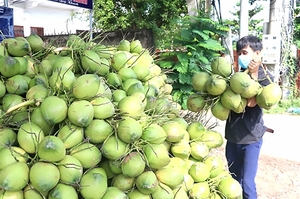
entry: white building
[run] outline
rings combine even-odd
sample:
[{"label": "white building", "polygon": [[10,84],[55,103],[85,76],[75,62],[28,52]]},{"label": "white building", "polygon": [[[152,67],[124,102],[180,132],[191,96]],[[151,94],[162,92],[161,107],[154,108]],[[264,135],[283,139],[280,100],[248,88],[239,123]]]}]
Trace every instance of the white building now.
[{"label": "white building", "polygon": [[[77,30],[90,30],[89,10],[78,7],[56,2],[45,0],[8,0],[8,6],[6,5],[7,1],[3,0],[0,0],[0,6],[6,6],[13,9],[13,18],[14,30],[15,36],[29,36],[32,32],[36,33],[41,36],[46,35],[63,34],[67,34],[76,33]],[[81,13],[79,17],[79,16],[73,19],[70,17],[76,13]]]}]

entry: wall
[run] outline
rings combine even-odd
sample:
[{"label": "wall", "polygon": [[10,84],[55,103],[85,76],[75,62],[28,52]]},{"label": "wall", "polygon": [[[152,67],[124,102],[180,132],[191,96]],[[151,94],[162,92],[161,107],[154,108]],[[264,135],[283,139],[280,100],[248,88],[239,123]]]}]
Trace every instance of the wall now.
[{"label": "wall", "polygon": [[[27,8],[21,7],[15,7],[11,6],[14,10],[14,25],[20,26],[24,26],[24,36],[30,36],[30,27],[40,27],[44,28],[44,35],[55,34],[67,34],[76,33],[76,30],[80,29],[83,30],[89,30],[89,26],[88,13],[83,16],[86,17],[86,21],[82,21],[78,19],[71,20],[70,17],[73,12],[83,12],[83,9],[79,9],[75,7],[72,9],[69,8],[64,10],[63,5],[61,8],[60,6],[54,7],[39,6]],[[54,3],[59,5],[59,3]]]},{"label": "wall", "polygon": [[[97,43],[101,42],[101,44],[108,45],[118,45],[118,44],[122,39],[126,39],[130,41],[134,39],[140,40],[141,43],[143,47],[149,49],[152,53],[155,49],[154,44],[154,40],[153,33],[151,29],[143,29],[141,30],[120,31],[116,31],[101,33],[94,33],[93,36],[95,42]],[[42,37],[45,42],[45,43],[50,44],[54,46],[59,47],[65,46],[67,40],[69,36],[69,34],[62,34],[58,35],[47,35]],[[84,36],[86,34],[81,31],[77,31],[77,35],[81,36],[84,38],[89,38]]]}]

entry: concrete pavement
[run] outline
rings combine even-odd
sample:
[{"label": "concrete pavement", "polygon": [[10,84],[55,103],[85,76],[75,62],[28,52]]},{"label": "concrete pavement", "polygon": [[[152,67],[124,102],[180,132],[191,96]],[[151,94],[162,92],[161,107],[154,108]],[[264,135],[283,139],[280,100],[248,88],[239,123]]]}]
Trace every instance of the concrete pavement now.
[{"label": "concrete pavement", "polygon": [[[264,140],[261,152],[261,154],[276,157],[292,160],[300,162],[300,115],[276,114],[264,114],[265,125],[270,128],[274,129],[274,133],[270,133],[266,132],[264,136]],[[224,135],[225,121],[218,121],[218,125],[213,129],[216,130]]]}]

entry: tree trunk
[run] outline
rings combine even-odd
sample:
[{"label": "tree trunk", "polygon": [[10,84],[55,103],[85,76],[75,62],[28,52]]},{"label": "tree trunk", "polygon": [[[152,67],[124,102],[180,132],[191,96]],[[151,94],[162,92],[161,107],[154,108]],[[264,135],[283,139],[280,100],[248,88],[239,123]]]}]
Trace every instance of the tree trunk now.
[{"label": "tree trunk", "polygon": [[249,17],[249,4],[248,0],[240,0],[240,21],[239,23],[240,27],[239,32],[239,37],[242,38],[244,36],[248,35],[249,30],[248,25],[249,27],[249,21],[248,23]]}]

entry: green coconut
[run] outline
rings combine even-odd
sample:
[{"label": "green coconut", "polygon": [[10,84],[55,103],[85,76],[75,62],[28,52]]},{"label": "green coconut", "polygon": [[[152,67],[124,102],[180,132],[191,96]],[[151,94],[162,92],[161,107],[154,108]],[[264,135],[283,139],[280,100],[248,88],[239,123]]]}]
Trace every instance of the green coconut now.
[{"label": "green coconut", "polygon": [[207,181],[203,182],[194,183],[191,189],[188,191],[190,198],[199,198],[199,199],[201,198],[205,199],[203,198],[209,198],[210,194],[211,194],[210,189],[210,187]]},{"label": "green coconut", "polygon": [[226,164],[221,157],[217,155],[213,155],[213,154],[207,157],[203,160],[203,163],[209,167],[210,173],[210,178],[213,178],[217,176],[221,173],[225,171],[226,171]]},{"label": "green coconut", "polygon": [[202,71],[203,72],[198,72],[193,75],[192,78],[192,85],[194,90],[200,92],[205,92],[206,90],[206,83],[210,77],[210,74],[206,72]]},{"label": "green coconut", "polygon": [[96,52],[92,50],[85,50],[81,56],[81,64],[84,70],[88,71],[90,73],[95,73],[101,76],[102,76],[106,75],[109,71],[109,65],[110,65],[107,59],[103,58],[100,58],[100,57],[97,52]]},{"label": "green coconut", "polygon": [[100,77],[98,75],[94,74],[86,74],[79,76],[75,81],[73,87],[73,94],[75,98],[80,99],[88,99],[94,97],[97,93],[101,83]]},{"label": "green coconut", "polygon": [[259,92],[262,86],[259,83],[259,82],[252,79],[251,79],[249,87],[244,91],[241,94],[242,97],[245,98],[251,98],[256,96]]},{"label": "green coconut", "polygon": [[118,104],[118,109],[119,109],[121,114],[128,116],[134,117],[138,117],[141,116],[144,111],[145,106],[144,106],[143,102],[139,97],[135,96],[131,95],[133,96],[127,96],[120,100]]},{"label": "green coconut", "polygon": [[207,130],[205,134],[203,134],[203,137],[202,135],[200,141],[204,143],[208,146],[209,150],[210,149],[221,147],[224,142],[224,140],[222,134],[217,131],[213,130]]},{"label": "green coconut", "polygon": [[118,51],[113,55],[111,64],[112,68],[113,68],[117,71],[121,70],[119,69],[126,67],[124,68],[128,67],[129,64],[127,63],[130,61],[128,61],[132,56],[132,54],[126,51]]},{"label": "green coconut", "polygon": [[109,73],[108,73],[106,77],[107,81],[107,84],[113,87],[117,88],[121,87],[122,83],[122,80],[120,75],[116,73],[112,72],[111,72]]},{"label": "green coconut", "polygon": [[210,176],[210,170],[211,168],[209,166],[202,162],[195,162],[190,168],[188,172],[191,177],[193,178],[194,182],[203,182],[207,180]]},{"label": "green coconut", "polygon": [[5,111],[9,110],[9,108],[13,107],[23,102],[23,100],[22,96],[15,94],[6,94],[2,99],[2,107],[3,111]]},{"label": "green coconut", "polygon": [[117,90],[113,90],[112,96],[113,100],[113,102],[118,102],[120,101],[127,96],[126,91],[125,91],[121,89],[115,89]]},{"label": "green coconut", "polygon": [[184,136],[186,131],[178,122],[174,121],[168,121],[162,125],[162,127],[166,133],[167,135],[167,136],[166,140],[173,143],[180,141]]},{"label": "green coconut", "polygon": [[74,184],[79,183],[81,178],[83,174],[83,169],[82,165],[78,159],[70,155],[66,155],[58,164],[58,168],[60,173],[60,181],[64,183]]},{"label": "green coconut", "polygon": [[31,112],[30,117],[31,122],[35,124],[39,127],[41,128],[45,135],[49,135],[51,134],[53,129],[53,125],[48,124],[48,123],[43,117],[41,113],[41,111],[40,107],[37,107]]},{"label": "green coconut", "polygon": [[94,119],[84,130],[84,136],[89,139],[90,142],[96,144],[100,144],[104,142],[113,132],[113,128],[109,122],[101,119]]},{"label": "green coconut", "polygon": [[193,112],[200,112],[205,107],[206,103],[205,98],[200,94],[197,93],[189,95],[188,99],[187,100],[187,106],[188,110],[189,110]]},{"label": "green coconut", "polygon": [[26,163],[29,157],[25,150],[22,149],[22,148],[14,146],[10,147],[8,147],[0,149],[0,160],[1,158],[0,165],[0,171],[2,170],[6,167],[16,162],[22,162]]},{"label": "green coconut", "polygon": [[221,101],[216,102],[211,108],[211,111],[213,115],[213,116],[222,121],[226,120],[229,116],[230,112],[230,110],[226,108],[222,105]]},{"label": "green coconut", "polygon": [[38,153],[37,153],[40,159],[45,161],[52,162],[56,162],[60,161],[65,157],[66,153],[66,150],[63,141],[59,138],[55,136],[45,136],[41,141],[38,146]]},{"label": "green coconut", "polygon": [[190,146],[188,141],[183,139],[183,140],[180,141],[176,143],[172,144],[170,149],[172,154],[173,154],[174,157],[178,157],[184,159],[188,158],[190,156],[191,150]]},{"label": "green coconut", "polygon": [[46,98],[43,101],[40,106],[41,110],[41,113],[43,117],[47,122],[50,126],[51,125],[57,124],[63,121],[67,116],[67,112],[68,108],[66,102],[62,99],[56,96],[50,96]]},{"label": "green coconut", "polygon": [[105,194],[104,195],[101,199],[126,199],[128,198],[126,194],[123,191],[116,187],[115,187],[112,186],[108,187]]},{"label": "green coconut", "polygon": [[142,130],[143,132],[142,126],[139,121],[136,120],[130,117],[124,117],[119,121],[117,129],[117,134],[118,138],[122,140],[124,142],[130,144],[128,143],[132,143],[138,140],[142,135]]},{"label": "green coconut", "polygon": [[12,191],[19,191],[23,189],[29,181],[29,168],[27,164],[23,162],[16,162],[12,164],[4,168],[4,169],[0,171],[0,188],[1,190]]},{"label": "green coconut", "polygon": [[138,189],[135,189],[127,193],[127,195],[129,198],[130,199],[151,199],[151,195],[147,194],[145,194],[141,193]]},{"label": "green coconut", "polygon": [[61,127],[56,135],[56,136],[62,140],[66,149],[69,149],[77,145],[84,140],[84,131],[83,127],[80,127],[73,124],[67,124],[63,126],[61,126]]},{"label": "green coconut", "polygon": [[196,142],[191,142],[190,144],[191,156],[195,159],[199,161],[202,161],[205,157],[209,155],[210,150],[207,145],[203,142],[198,141]]},{"label": "green coconut", "polygon": [[134,177],[130,177],[126,176],[123,174],[118,174],[113,177],[111,185],[114,187],[118,188],[119,189],[124,192],[126,192],[132,189],[133,189],[135,181],[135,178]]},{"label": "green coconut", "polygon": [[5,199],[11,198],[16,199],[22,199],[24,198],[23,193],[23,191],[22,190],[16,191],[9,191],[1,190],[0,193],[0,198]]},{"label": "green coconut", "polygon": [[5,77],[11,77],[15,75],[20,74],[20,69],[21,69],[19,60],[17,58],[9,56],[4,56],[0,58],[0,66],[1,64],[0,70],[1,74]]},{"label": "green coconut", "polygon": [[159,198],[168,199],[174,199],[174,194],[171,188],[168,186],[162,183],[159,183],[159,185],[158,190],[157,190],[153,193],[151,194],[152,198],[153,199],[161,199]]},{"label": "green coconut", "polygon": [[242,97],[241,96],[241,100],[240,103],[238,107],[231,110],[234,111],[236,113],[240,113],[244,112],[247,105],[247,99]]},{"label": "green coconut", "polygon": [[144,129],[143,130],[141,138],[146,141],[150,143],[151,144],[161,144],[166,139],[167,135],[165,131],[161,126],[156,123],[152,123]]},{"label": "green coconut", "polygon": [[195,121],[191,123],[190,123],[187,128],[188,134],[189,134],[190,140],[196,141],[200,139],[198,138],[202,138],[201,137],[206,131],[206,127],[199,121]]},{"label": "green coconut", "polygon": [[243,72],[237,72],[233,74],[230,79],[230,87],[235,93],[240,94],[244,92],[248,89],[251,84],[252,81],[250,77],[247,73]]},{"label": "green coconut", "polygon": [[53,69],[52,64],[49,60],[45,59],[43,59],[39,65],[38,63],[38,69],[39,73],[43,74],[47,76],[51,76]]},{"label": "green coconut", "polygon": [[117,74],[119,75],[123,82],[124,81],[128,79],[133,79],[131,78],[136,79],[137,79],[137,75],[136,74],[133,70],[132,68],[121,68],[118,72]]},{"label": "green coconut", "polygon": [[25,38],[23,39],[16,39],[16,41],[14,42],[12,42],[7,45],[7,50],[10,55],[16,57],[22,57],[28,54],[31,50],[30,45],[26,39]]},{"label": "green coconut", "polygon": [[41,100],[45,99],[48,95],[49,91],[45,86],[41,84],[36,84],[38,85],[35,85],[30,88],[29,89],[26,93],[26,99],[29,100],[35,99],[36,100]]},{"label": "green coconut", "polygon": [[42,199],[46,198],[43,196],[47,194],[39,193],[39,191],[34,188],[31,183],[27,185],[23,190],[24,195],[24,199],[30,198],[31,199]]},{"label": "green coconut", "polygon": [[16,94],[21,95],[27,92],[29,86],[27,81],[25,77],[26,76],[20,75],[14,75],[6,80],[5,85],[8,93],[12,93]]},{"label": "green coconut", "polygon": [[145,160],[143,158],[138,152],[132,152],[126,156],[122,161],[121,166],[122,173],[126,176],[132,178],[136,177],[143,173],[144,170],[146,166]]},{"label": "green coconut", "polygon": [[115,113],[115,107],[111,100],[108,98],[103,96],[103,97],[100,96],[89,102],[93,105],[92,106],[94,111],[93,111],[94,113],[93,117],[96,119],[106,119],[112,117]]},{"label": "green coconut", "polygon": [[59,169],[53,164],[52,163],[44,162],[36,162],[31,166],[29,174],[29,179],[32,184],[34,188],[41,192],[47,192],[49,191],[56,186],[59,181],[60,177]]},{"label": "green coconut", "polygon": [[119,43],[117,47],[117,50],[120,51],[128,51],[129,53],[130,49],[130,42],[128,40],[124,39],[122,39]]},{"label": "green coconut", "polygon": [[6,88],[4,83],[1,79],[0,81],[0,98],[3,98],[5,96],[6,92]]},{"label": "green coconut", "polygon": [[150,168],[155,169],[159,169],[167,165],[170,161],[170,159],[168,151],[164,145],[165,144],[147,144],[147,145],[143,147],[143,151],[150,167]]},{"label": "green coconut", "polygon": [[78,199],[78,196],[77,192],[74,187],[62,183],[58,183],[49,193],[48,199],[52,199],[67,198]]},{"label": "green coconut", "polygon": [[236,180],[232,178],[225,178],[221,180],[217,188],[223,194],[221,195],[227,198],[240,198],[242,194],[242,188],[239,182]]},{"label": "green coconut", "polygon": [[97,167],[87,171],[82,177],[80,181],[80,193],[83,197],[84,198],[103,198],[108,188],[107,180],[107,176],[104,170],[104,169]]},{"label": "green coconut", "polygon": [[67,56],[61,56],[56,59],[52,65],[52,69],[53,71],[57,70],[55,71],[60,71],[73,70],[75,63],[73,59],[71,57]]},{"label": "green coconut", "polygon": [[116,160],[125,155],[128,151],[128,144],[125,143],[119,139],[116,138],[116,136],[110,136],[103,144],[101,150],[102,153],[104,157],[108,158],[110,160]]},{"label": "green coconut", "polygon": [[212,72],[215,74],[222,75],[220,76],[226,77],[230,76],[233,71],[233,67],[228,58],[224,57],[218,57],[213,60],[212,59],[211,66]]},{"label": "green coconut", "polygon": [[17,134],[17,138],[18,142],[22,149],[23,149],[28,153],[36,153],[38,148],[38,145],[45,136],[44,133],[40,127],[35,124],[31,122],[24,122],[20,127]]},{"label": "green coconut", "polygon": [[157,178],[154,172],[152,171],[146,171],[140,175],[136,178],[136,184],[137,188],[141,193],[146,194],[151,194],[155,192],[158,188],[158,183],[159,183]]},{"label": "green coconut", "polygon": [[150,65],[153,63],[149,63],[147,59],[146,61],[140,60],[144,58],[144,56],[140,57],[139,57],[136,63],[135,62],[132,68],[135,73],[136,74],[138,79],[142,81],[150,74]]},{"label": "green coconut", "polygon": [[27,41],[29,42],[31,50],[34,52],[37,52],[42,50],[42,48],[43,50],[45,45],[44,42],[40,36],[36,34],[32,34],[27,37]]},{"label": "green coconut", "polygon": [[231,110],[237,108],[240,104],[241,99],[241,95],[234,92],[232,90],[230,87],[226,87],[228,88],[224,91],[220,97],[221,102],[224,107]]},{"label": "green coconut", "polygon": [[29,61],[27,57],[28,56],[23,56],[25,57],[13,57],[16,58],[19,62],[20,64],[19,73],[17,74],[24,75],[27,71],[29,63]]},{"label": "green coconut", "polygon": [[70,150],[70,155],[78,159],[84,168],[91,168],[95,166],[101,161],[102,157],[102,155],[100,151],[94,144],[88,143],[82,143],[72,148],[71,152]]},{"label": "green coconut", "polygon": [[142,52],[143,48],[141,43],[140,40],[132,40],[130,43],[130,52],[132,53],[136,53],[138,54]]},{"label": "green coconut", "polygon": [[87,127],[92,121],[94,117],[94,109],[92,103],[86,100],[76,100],[78,101],[74,101],[69,105],[68,110],[68,118],[72,124],[75,124],[76,126],[83,127]]},{"label": "green coconut", "polygon": [[182,169],[177,167],[178,168],[165,167],[167,168],[162,168],[157,170],[155,173],[158,180],[162,183],[168,186],[172,189],[176,188],[177,187],[184,181],[184,177],[183,174],[180,169]]},{"label": "green coconut", "polygon": [[55,70],[49,78],[49,83],[52,89],[56,91],[67,91],[72,90],[74,83],[76,79],[75,74],[70,70]]},{"label": "green coconut", "polygon": [[227,86],[226,80],[221,76],[216,74],[212,74],[208,80],[207,79],[206,85],[206,89],[208,93],[215,96],[220,95],[226,90]]},{"label": "green coconut", "polygon": [[13,130],[10,128],[1,128],[0,131],[0,150],[6,147],[12,146],[15,142],[17,137],[17,133]]},{"label": "green coconut", "polygon": [[268,85],[264,87],[263,87],[262,91],[257,95],[256,96],[256,101],[259,106],[265,109],[270,109],[279,102],[282,96],[282,91],[281,87],[277,84],[276,83],[272,83]]}]

